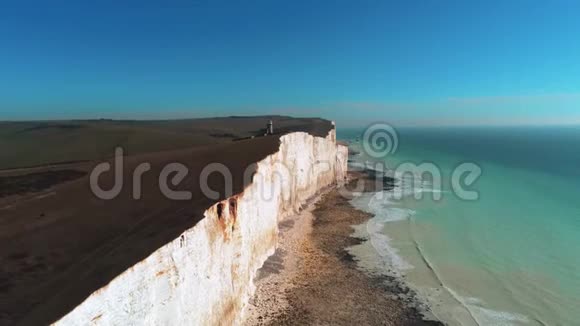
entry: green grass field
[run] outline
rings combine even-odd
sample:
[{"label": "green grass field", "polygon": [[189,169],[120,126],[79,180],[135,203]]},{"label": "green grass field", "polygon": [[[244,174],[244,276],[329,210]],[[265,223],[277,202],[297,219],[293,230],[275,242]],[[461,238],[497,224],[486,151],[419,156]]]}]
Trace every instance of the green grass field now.
[{"label": "green grass field", "polygon": [[261,134],[269,119],[273,120],[276,127],[284,128],[295,127],[307,123],[311,123],[314,119],[299,119],[275,116],[273,117],[236,117],[154,121],[126,121],[104,120],[54,121],[0,122],[0,170],[76,161],[93,160],[101,160],[112,156],[116,147],[121,146],[127,155],[215,144],[229,142],[237,138],[247,137]]}]

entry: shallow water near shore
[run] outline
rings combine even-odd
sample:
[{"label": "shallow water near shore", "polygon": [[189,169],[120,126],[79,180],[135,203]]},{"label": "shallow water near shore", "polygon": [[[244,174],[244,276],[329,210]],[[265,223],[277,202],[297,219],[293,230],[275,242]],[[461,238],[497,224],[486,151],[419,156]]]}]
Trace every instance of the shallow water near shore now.
[{"label": "shallow water near shore", "polygon": [[[436,317],[452,325],[574,325],[580,318],[580,233],[580,190],[578,186],[580,159],[573,146],[580,140],[580,130],[573,128],[514,128],[480,128],[470,129],[453,128],[428,130],[422,129],[400,130],[398,151],[383,160],[391,169],[403,162],[421,163],[427,161],[435,163],[442,172],[442,189],[434,189],[430,181],[406,176],[397,178],[397,187],[409,190],[407,196],[396,200],[390,192],[366,194],[352,201],[353,206],[373,214],[374,218],[365,225],[363,230],[371,240],[366,248],[362,247],[354,252],[362,259],[384,259],[384,269],[403,278],[428,303]],[[479,191],[479,200],[467,201],[457,197],[450,185],[450,173],[458,164],[467,161],[475,162],[482,170],[482,175],[470,189]],[[356,138],[361,132],[353,130],[338,135],[352,142],[351,146],[362,154],[351,159],[360,162],[377,162],[365,154]],[[439,192],[442,200],[433,200],[433,194]],[[423,199],[413,198],[416,193],[422,193]],[[366,249],[379,254],[364,253]]]}]

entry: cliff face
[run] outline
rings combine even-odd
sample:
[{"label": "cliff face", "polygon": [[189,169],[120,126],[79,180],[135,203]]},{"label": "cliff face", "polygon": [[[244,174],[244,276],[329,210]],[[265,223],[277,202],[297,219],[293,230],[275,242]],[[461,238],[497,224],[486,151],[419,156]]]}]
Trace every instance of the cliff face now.
[{"label": "cliff face", "polygon": [[246,303],[254,291],[253,278],[266,259],[275,251],[278,234],[278,221],[285,216],[298,212],[303,204],[323,188],[346,179],[348,147],[337,144],[333,129],[325,138],[315,137],[303,132],[291,133],[281,137],[278,151],[257,163],[257,169],[250,184],[243,192],[213,205],[204,212],[204,219],[175,239],[117,277],[106,286],[95,292],[82,303],[54,324],[153,325],[166,324],[173,325],[186,324],[199,325],[238,324],[241,320]]}]

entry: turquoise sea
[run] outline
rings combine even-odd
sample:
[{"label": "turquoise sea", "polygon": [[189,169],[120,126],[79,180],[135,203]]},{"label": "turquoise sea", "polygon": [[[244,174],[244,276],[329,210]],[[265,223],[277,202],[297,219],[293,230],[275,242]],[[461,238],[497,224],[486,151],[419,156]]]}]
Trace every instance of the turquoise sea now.
[{"label": "turquoise sea", "polygon": [[[518,127],[399,128],[397,150],[377,159],[365,153],[362,129],[339,130],[339,138],[348,141],[352,149],[361,153],[352,157],[354,164],[383,162],[392,170],[404,163],[432,163],[442,171],[442,185],[439,189],[429,176],[396,176],[398,188],[408,190],[400,199],[388,194],[366,194],[352,201],[353,205],[376,216],[365,226],[374,255],[361,253],[361,259],[382,260],[383,267],[402,277],[428,303],[437,318],[451,325],[580,325],[580,127]],[[451,186],[451,176],[455,167],[464,162],[471,162],[481,168],[481,176],[468,188],[479,193],[478,200],[465,200],[458,197]],[[415,193],[422,193],[423,199],[414,198]],[[434,194],[442,195],[440,201],[433,198]]]}]

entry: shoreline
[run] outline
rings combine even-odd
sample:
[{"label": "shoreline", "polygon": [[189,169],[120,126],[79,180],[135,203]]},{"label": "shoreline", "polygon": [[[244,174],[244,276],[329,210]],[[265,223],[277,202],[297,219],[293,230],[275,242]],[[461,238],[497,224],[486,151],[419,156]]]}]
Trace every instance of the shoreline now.
[{"label": "shoreline", "polygon": [[[275,254],[268,258],[255,279],[256,291],[246,310],[244,325],[340,324],[345,325],[360,323],[371,325],[443,325],[437,321],[426,320],[418,308],[420,304],[410,289],[394,277],[369,273],[358,266],[357,258],[349,252],[351,247],[365,243],[368,239],[353,236],[356,227],[368,221],[373,215],[355,209],[349,202],[352,196],[342,196],[338,188],[334,188],[322,194],[301,213],[287,218],[279,222],[280,229],[279,244]],[[349,172],[350,181],[346,187],[351,188],[354,183],[361,180],[366,182],[364,191],[372,191],[377,184],[362,173]]]}]

